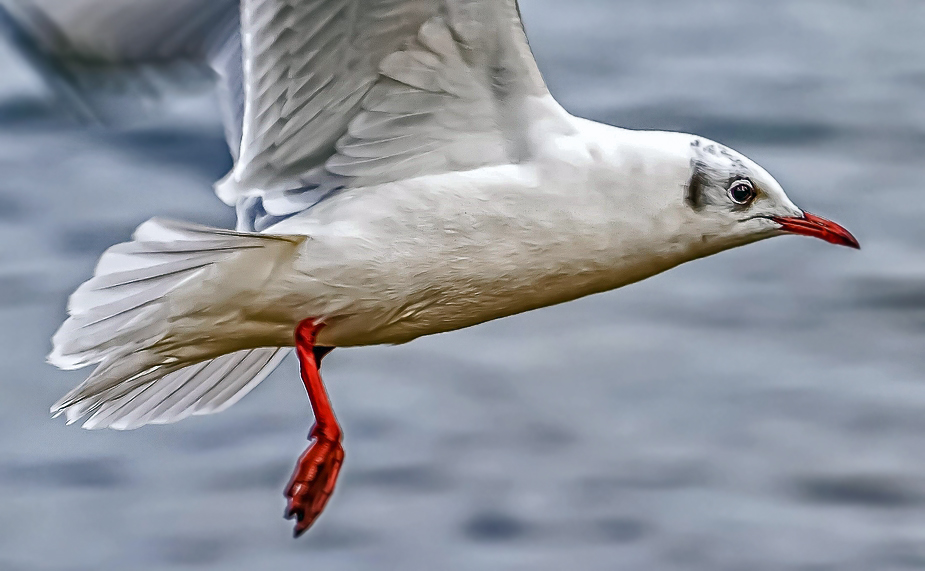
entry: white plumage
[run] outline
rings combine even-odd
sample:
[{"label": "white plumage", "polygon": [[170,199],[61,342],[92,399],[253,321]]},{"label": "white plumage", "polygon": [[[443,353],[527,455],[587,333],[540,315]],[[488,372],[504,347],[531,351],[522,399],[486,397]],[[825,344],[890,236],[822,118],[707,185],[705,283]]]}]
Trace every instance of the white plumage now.
[{"label": "white plumage", "polygon": [[[70,317],[54,336],[49,362],[67,370],[98,363],[91,376],[52,407],[55,413],[65,412],[70,423],[92,413],[86,427],[132,428],[148,422],[175,420],[196,413],[215,412],[230,405],[269,373],[285,354],[276,348],[251,348],[229,355],[241,342],[233,338],[208,339],[220,331],[220,321],[233,319],[225,307],[261,288],[278,261],[291,256],[303,239],[299,237],[279,238],[245,234],[153,219],[138,227],[131,242],[113,246],[102,256],[92,279],[82,285],[70,298],[68,309]],[[187,369],[191,346],[202,348],[192,353],[216,357],[215,361]],[[189,330],[191,323],[212,323],[216,331],[198,333]],[[202,296],[212,297],[216,306]],[[191,307],[196,315],[187,315]]]},{"label": "white plumage", "polygon": [[[782,233],[780,221],[804,216],[767,172],[740,154],[692,135],[628,131],[572,117],[548,93],[527,46],[515,0],[244,0],[241,5],[244,106],[234,168],[216,187],[219,197],[238,208],[241,229],[263,228],[263,233],[225,231],[154,219],[140,227],[131,242],[105,252],[93,277],[72,295],[68,319],[55,336],[50,362],[66,369],[97,364],[91,376],[52,409],[90,428],[129,428],[218,411],[230,406],[269,374],[292,344],[293,327],[309,317],[325,323],[317,343],[330,347],[405,342],[424,335],[447,331],[630,284],[692,259]],[[746,179],[755,191],[746,204],[731,194],[731,186]]]}]

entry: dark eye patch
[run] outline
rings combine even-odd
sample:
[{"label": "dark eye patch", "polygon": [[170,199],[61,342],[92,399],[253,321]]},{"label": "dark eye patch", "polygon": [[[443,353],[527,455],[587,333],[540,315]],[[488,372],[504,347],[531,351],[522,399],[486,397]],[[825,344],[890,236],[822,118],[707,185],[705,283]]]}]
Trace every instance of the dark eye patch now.
[{"label": "dark eye patch", "polygon": [[692,175],[686,187],[685,198],[687,203],[695,210],[700,210],[705,206],[704,193],[705,188],[709,185],[709,180],[702,162],[696,160],[692,162]]},{"label": "dark eye patch", "polygon": [[[713,145],[703,148],[699,145],[692,145],[696,156],[690,160],[690,177],[684,188],[684,200],[693,210],[698,211],[710,208],[728,209],[731,201],[741,207],[748,206],[757,195],[757,189],[748,177],[743,164],[724,148]],[[739,180],[751,185],[755,195],[751,197],[740,196],[746,201],[740,202],[732,197],[729,191]]]}]

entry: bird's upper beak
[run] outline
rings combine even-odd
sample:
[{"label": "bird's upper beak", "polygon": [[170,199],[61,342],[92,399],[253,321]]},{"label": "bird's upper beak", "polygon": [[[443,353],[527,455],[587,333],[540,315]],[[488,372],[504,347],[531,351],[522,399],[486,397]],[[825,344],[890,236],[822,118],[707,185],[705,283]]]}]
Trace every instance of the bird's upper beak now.
[{"label": "bird's upper beak", "polygon": [[860,249],[860,245],[854,236],[842,226],[826,219],[812,214],[808,212],[804,212],[802,217],[773,217],[772,220],[780,225],[785,232],[815,237],[834,244]]}]

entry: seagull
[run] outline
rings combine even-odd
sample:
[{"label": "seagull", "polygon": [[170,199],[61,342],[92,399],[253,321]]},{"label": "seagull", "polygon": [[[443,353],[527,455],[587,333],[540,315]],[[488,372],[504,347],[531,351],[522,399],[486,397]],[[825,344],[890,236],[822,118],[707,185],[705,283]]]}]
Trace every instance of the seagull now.
[{"label": "seagull", "polygon": [[626,286],[698,258],[776,236],[795,233],[858,249],[858,242],[843,226],[799,209],[767,171],[735,150],[693,134],[623,129],[572,116],[549,93],[529,48],[516,0],[242,0],[235,30],[220,43],[239,55],[240,111],[230,129],[234,167],[215,187],[219,198],[237,209],[239,224],[235,231],[153,218],[136,229],[131,241],[113,246],[103,254],[92,277],[70,296],[67,319],[54,336],[49,363],[67,370],[96,365],[90,376],[51,408],[87,428],[131,429],[226,410],[260,383],[294,347],[314,417],[308,444],[285,491],[287,518],[294,518],[297,537],[317,521],[334,489],[344,460],[343,435],[320,375],[321,360],[335,348],[402,343]]}]

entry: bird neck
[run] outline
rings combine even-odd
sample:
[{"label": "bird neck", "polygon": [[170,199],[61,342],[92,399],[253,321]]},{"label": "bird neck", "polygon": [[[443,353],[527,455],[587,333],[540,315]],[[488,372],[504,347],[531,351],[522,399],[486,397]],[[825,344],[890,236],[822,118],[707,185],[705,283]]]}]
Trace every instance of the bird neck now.
[{"label": "bird neck", "polygon": [[684,201],[686,185],[690,178],[691,144],[696,137],[682,133],[627,130],[575,117],[574,124],[582,144],[571,146],[579,148],[561,160],[582,166],[575,182],[582,188],[581,197],[571,195],[576,209],[583,210],[587,223],[593,224],[603,256],[612,270],[612,286],[616,287],[651,276],[688,261],[713,254],[730,247],[719,242],[704,240],[704,218],[693,211]]}]

